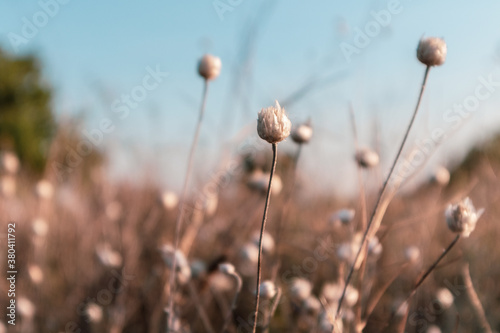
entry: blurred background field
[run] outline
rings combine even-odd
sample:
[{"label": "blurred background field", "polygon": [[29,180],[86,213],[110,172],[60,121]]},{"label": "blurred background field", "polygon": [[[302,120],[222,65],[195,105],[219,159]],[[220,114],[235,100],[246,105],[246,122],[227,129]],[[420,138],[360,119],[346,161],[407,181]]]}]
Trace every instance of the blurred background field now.
[{"label": "blurred background field", "polygon": [[[448,61],[431,73],[423,104],[404,156],[410,162],[415,151],[424,151],[425,163],[416,165],[388,209],[367,262],[366,282],[361,291],[363,301],[386,289],[367,318],[365,332],[479,332],[481,324],[464,279],[463,267],[469,265],[472,281],[492,331],[500,331],[499,253],[497,249],[500,154],[498,103],[498,33],[493,29],[499,4],[490,0],[478,9],[472,3],[399,1],[397,10],[363,48],[356,44],[359,33],[392,5],[390,1],[363,1],[356,4],[304,4],[297,1],[214,1],[196,5],[147,3],[141,4],[57,2],[0,3],[0,235],[2,272],[7,270],[7,223],[16,222],[17,312],[16,327],[7,324],[8,317],[0,318],[0,332],[163,332],[170,259],[169,247],[173,242],[180,193],[203,84],[196,72],[197,60],[206,52],[222,57],[222,75],[212,83],[189,193],[180,246],[189,269],[177,272],[179,287],[175,299],[180,332],[221,331],[235,291],[235,282],[217,270],[218,263],[231,262],[244,280],[229,332],[250,332],[256,267],[255,238],[260,226],[272,156],[270,147],[256,135],[256,112],[279,99],[295,125],[310,120],[314,131],[311,142],[302,147],[293,184],[297,144],[289,139],[280,145],[277,174],[281,181],[272,195],[267,231],[270,238],[264,258],[263,279],[272,279],[283,293],[270,325],[270,332],[331,332],[326,313],[335,306],[339,287],[344,279],[361,217],[355,148],[348,111],[351,103],[358,123],[360,144],[379,153],[380,165],[362,172],[370,214],[416,100],[423,70],[414,53],[421,34],[443,36],[448,44]],[[419,276],[455,237],[445,225],[445,207],[467,196],[484,211],[472,236],[461,240],[419,289],[409,304],[407,318],[401,319],[395,312]],[[355,306],[346,306],[343,313],[344,332],[354,332]],[[297,299],[297,278],[306,279],[312,288],[305,299]],[[479,88],[490,94],[470,111],[465,106]],[[0,308],[7,308],[8,280],[0,279]],[[339,222],[339,210],[354,209],[354,218],[347,223]],[[142,98],[129,97],[150,83],[156,86]],[[429,141],[437,128],[447,134],[443,141]],[[359,52],[346,56],[346,44],[356,46]],[[325,251],[325,258],[318,259],[317,251]],[[29,23],[36,28],[28,37]]]}]

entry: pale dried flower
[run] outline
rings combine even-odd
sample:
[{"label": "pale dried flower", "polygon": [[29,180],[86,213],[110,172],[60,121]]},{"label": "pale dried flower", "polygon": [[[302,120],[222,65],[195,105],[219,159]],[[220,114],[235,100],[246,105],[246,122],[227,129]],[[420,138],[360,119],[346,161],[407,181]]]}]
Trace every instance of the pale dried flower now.
[{"label": "pale dried flower", "polygon": [[211,194],[206,196],[204,201],[203,204],[203,208],[206,215],[206,216],[210,217],[214,215],[217,209],[218,205],[218,196],[215,194]]},{"label": "pale dried flower", "polygon": [[94,323],[99,323],[102,319],[103,315],[103,311],[101,307],[95,303],[93,302],[89,302],[86,307],[85,312],[89,320]]},{"label": "pale dried flower", "polygon": [[43,280],[43,273],[41,269],[38,265],[32,264],[33,265],[28,265],[28,273],[32,282],[37,285],[41,283]]},{"label": "pale dried flower", "polygon": [[396,318],[397,317],[400,318],[406,316],[406,314],[408,310],[408,303],[406,300],[402,301],[401,299],[395,299],[392,305],[392,312]]},{"label": "pale dried flower", "polygon": [[[342,294],[343,290],[343,285],[335,282],[331,283],[327,283],[323,286],[321,294],[328,302],[330,304],[337,304]],[[353,287],[349,285],[346,289],[344,299],[344,304],[349,307],[354,306],[358,300],[359,294],[358,290]]]},{"label": "pale dried flower", "polygon": [[225,292],[230,291],[233,289],[234,281],[233,283],[233,278],[228,275],[221,272],[216,272],[215,274],[211,274],[210,277],[209,281],[211,288],[220,292]]},{"label": "pale dried flower", "polygon": [[275,285],[272,281],[268,280],[261,282],[260,289],[260,295],[263,299],[268,300],[272,299],[276,294],[277,293],[277,289]]},{"label": "pale dried flower", "polygon": [[420,249],[416,246],[410,246],[406,248],[404,252],[405,259],[411,263],[415,263],[418,262],[421,256],[421,254]]},{"label": "pale dried flower", "polygon": [[[247,184],[251,188],[258,191],[263,194],[267,193],[269,183],[270,173],[264,173],[259,169],[255,169],[257,170],[253,171]],[[273,178],[273,182],[271,190],[271,195],[278,195],[281,191],[283,187],[283,184],[280,176],[274,173]]]},{"label": "pale dried flower", "polygon": [[[185,256],[181,250],[177,249],[175,252],[175,259],[176,263],[175,267],[176,277],[180,284],[184,284],[188,282],[191,278],[191,268]],[[165,263],[171,270],[173,269],[174,249],[172,245],[168,244],[163,244],[159,250]]]},{"label": "pale dried flower", "polygon": [[422,38],[419,42],[417,50],[417,57],[419,61],[425,65],[430,66],[437,66],[441,65],[445,62],[447,51],[447,47],[445,41],[441,38],[431,37],[426,38]]},{"label": "pale dried flower", "polygon": [[[275,243],[273,237],[267,232],[265,230],[262,236],[262,247],[263,253],[267,253],[268,254],[273,252],[275,245]],[[252,239],[252,241],[258,248],[259,244],[260,236],[260,232],[258,231],[253,234]]]},{"label": "pale dried flower", "polygon": [[161,199],[163,205],[167,210],[171,210],[177,206],[178,202],[178,197],[175,193],[168,191],[167,191],[162,194]]},{"label": "pale dried flower", "polygon": [[447,309],[452,305],[454,301],[454,297],[450,290],[446,288],[440,288],[436,293],[436,299],[442,310]]},{"label": "pale dried flower", "polygon": [[122,263],[122,258],[121,254],[117,251],[113,250],[109,244],[105,243],[106,244],[98,245],[96,248],[96,254],[98,258],[102,265],[106,267],[115,268],[120,267]]},{"label": "pale dried flower", "polygon": [[47,222],[42,218],[35,218],[32,223],[32,227],[35,234],[36,235],[40,237],[44,237],[47,235],[49,227],[48,226]]},{"label": "pale dried flower", "polygon": [[449,228],[453,232],[461,234],[464,237],[468,237],[475,228],[478,220],[483,213],[485,209],[481,209],[478,211],[476,211],[471,200],[467,197],[458,203],[453,205],[451,204],[448,206],[445,212],[446,221]]},{"label": "pale dried flower", "polygon": [[220,58],[209,54],[205,54],[200,60],[198,66],[198,72],[200,76],[207,80],[213,80],[219,76],[221,70],[222,64]]},{"label": "pale dried flower", "polygon": [[450,172],[445,167],[441,166],[440,166],[435,169],[433,175],[432,173],[431,180],[432,182],[441,186],[447,186],[450,180]]},{"label": "pale dried flower", "polygon": [[432,325],[427,328],[426,333],[440,333],[442,332],[440,328],[439,327],[435,325]]},{"label": "pale dried flower", "polygon": [[228,275],[234,275],[236,271],[234,265],[233,265],[229,263],[220,263],[218,267],[220,272],[221,272]]},{"label": "pale dried flower", "polygon": [[315,313],[319,312],[321,308],[321,304],[317,297],[313,296],[310,296],[304,300],[302,304],[302,306],[307,312],[311,313]]},{"label": "pale dried flower", "polygon": [[285,113],[285,109],[281,107],[277,101],[275,101],[275,106],[271,106],[263,109],[259,112],[258,117],[257,131],[259,136],[264,140],[272,144],[280,142],[287,138],[290,134],[291,126],[291,122]]},{"label": "pale dried flower", "polygon": [[293,127],[291,133],[291,137],[294,142],[300,144],[308,143],[310,140],[312,136],[313,132],[311,125],[308,123],[304,123]]},{"label": "pale dried flower", "polygon": [[332,214],[329,220],[329,223],[334,226],[338,226],[339,222],[343,224],[343,225],[347,225],[354,219],[355,215],[355,210],[353,209],[341,209]]},{"label": "pale dried flower", "polygon": [[369,240],[368,245],[368,253],[376,257],[377,257],[381,254],[383,249],[382,245],[379,241],[378,237],[374,236]]},{"label": "pale dried flower", "polygon": [[374,151],[368,148],[359,148],[355,155],[355,158],[357,162],[361,167],[366,168],[371,168],[377,166],[379,163],[379,158],[378,154]]},{"label": "pale dried flower", "polygon": [[10,175],[4,175],[6,176],[1,176],[0,181],[0,191],[2,195],[3,196],[7,198],[13,197],[15,195],[17,187],[16,184],[16,178]]},{"label": "pale dried flower", "polygon": [[22,316],[29,320],[32,319],[35,313],[36,309],[35,305],[28,299],[22,296],[17,298],[17,302],[16,307],[21,315]]},{"label": "pale dried flower", "polygon": [[11,152],[4,152],[1,156],[1,169],[5,172],[11,174],[16,174],[19,169],[19,160],[15,154]]},{"label": "pale dried flower", "polygon": [[303,278],[293,278],[290,284],[289,290],[291,299],[296,302],[303,302],[310,298],[313,286],[312,286],[311,282]]},{"label": "pale dried flower", "polygon": [[44,179],[39,181],[36,185],[35,191],[37,195],[39,198],[48,200],[51,199],[54,193],[54,189],[52,184],[47,180]]}]

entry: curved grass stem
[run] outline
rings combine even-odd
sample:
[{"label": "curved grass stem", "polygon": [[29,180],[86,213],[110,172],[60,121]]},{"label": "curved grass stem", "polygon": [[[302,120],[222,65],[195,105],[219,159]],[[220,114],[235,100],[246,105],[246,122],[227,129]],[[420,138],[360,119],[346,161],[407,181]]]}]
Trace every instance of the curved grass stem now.
[{"label": "curved grass stem", "polygon": [[257,332],[256,331],[258,319],[258,312],[260,297],[261,270],[262,252],[262,240],[266,225],[269,203],[271,194],[272,182],[273,176],[275,171],[277,159],[277,143],[272,143],[273,155],[273,160],[272,165],[268,187],[265,205],[261,227],[259,242],[258,264],[257,269],[257,277],[256,290],[255,305],[254,318],[253,329],[253,333]]},{"label": "curved grass stem", "polygon": [[[362,238],[361,244],[355,258],[354,262],[351,267],[345,282],[342,294],[340,298],[335,318],[335,320],[338,318],[345,295],[346,290],[352,278],[353,273],[360,256],[366,244],[368,236],[374,223],[374,217],[379,215],[379,209],[382,207],[386,207],[386,205],[382,204],[382,198],[384,198],[388,189],[388,185],[398,161],[400,157],[417,114],[419,109],[431,66],[427,66],[425,72],[420,92],[415,109],[402,141],[388,175],[385,181],[378,197],[373,211]],[[381,221],[381,217],[379,217],[377,223],[378,225]]]}]

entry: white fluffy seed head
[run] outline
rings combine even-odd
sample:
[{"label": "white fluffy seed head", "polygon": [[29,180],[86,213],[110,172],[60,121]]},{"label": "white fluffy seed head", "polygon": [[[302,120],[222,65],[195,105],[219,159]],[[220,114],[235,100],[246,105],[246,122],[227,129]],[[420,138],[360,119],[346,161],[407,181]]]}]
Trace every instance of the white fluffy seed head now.
[{"label": "white fluffy seed head", "polygon": [[11,152],[3,152],[1,156],[1,163],[0,163],[2,171],[3,171],[10,174],[16,174],[19,169],[19,160],[15,154]]},{"label": "white fluffy seed head", "polygon": [[92,323],[99,323],[102,319],[103,315],[103,311],[101,307],[95,303],[91,302],[87,304],[85,311],[88,318]]},{"label": "white fluffy seed head", "polygon": [[178,196],[173,192],[169,191],[165,191],[161,196],[161,201],[163,205],[166,210],[171,210],[175,208],[177,206],[178,202]]},{"label": "white fluffy seed head", "polygon": [[17,308],[22,317],[26,319],[31,320],[35,314],[36,310],[36,308],[34,304],[28,299],[22,296],[17,298]]},{"label": "white fluffy seed head", "polygon": [[[175,265],[176,277],[180,284],[182,285],[188,282],[191,278],[191,268],[183,252],[178,249],[175,253],[175,259],[176,263]],[[173,266],[174,252],[174,248],[169,244],[163,244],[159,250],[166,265],[172,270]]]},{"label": "white fluffy seed head", "polygon": [[302,304],[302,306],[307,312],[312,313],[317,313],[319,312],[321,308],[321,304],[317,297],[313,296],[310,296],[304,300]]},{"label": "white fluffy seed head", "polygon": [[[248,186],[253,189],[258,191],[263,194],[267,193],[268,186],[270,177],[270,173],[267,172],[265,173],[258,169],[253,171],[248,182]],[[278,174],[273,174],[273,181],[271,190],[271,194],[277,195],[282,191],[283,185],[281,178]]]},{"label": "white fluffy seed head", "polygon": [[96,250],[96,254],[98,258],[102,265],[106,266],[104,267],[116,268],[120,267],[122,263],[122,258],[121,254],[117,251],[113,250],[111,246],[106,243],[101,245],[97,246]]},{"label": "white fluffy seed head", "polygon": [[378,154],[374,151],[368,148],[360,148],[356,153],[355,158],[357,162],[361,167],[366,168],[371,168],[377,166],[379,163],[379,158]]},{"label": "white fluffy seed head", "polygon": [[454,298],[454,297],[450,290],[446,288],[440,288],[436,293],[436,299],[442,309],[447,309],[453,304]]},{"label": "white fluffy seed head", "polygon": [[32,227],[34,232],[36,236],[43,237],[44,237],[47,235],[49,227],[48,226],[47,222],[42,218],[35,218],[32,223]]},{"label": "white fluffy seed head", "polygon": [[432,325],[427,328],[426,333],[440,333],[442,332],[440,328],[439,327],[435,325]]},{"label": "white fluffy seed head", "polygon": [[291,282],[289,290],[291,299],[296,302],[303,302],[310,298],[312,289],[313,287],[310,281],[307,280],[302,278],[293,278]]},{"label": "white fluffy seed head", "polygon": [[337,226],[339,222],[343,224],[343,225],[347,225],[354,219],[355,215],[355,210],[353,209],[341,209],[337,211],[331,216],[329,221],[330,225]]},{"label": "white fluffy seed head", "polygon": [[417,50],[417,57],[420,62],[427,66],[437,66],[441,65],[445,62],[447,51],[447,47],[445,41],[441,38],[431,37],[426,38],[422,38],[419,43]]},{"label": "white fluffy seed head", "polygon": [[281,107],[277,101],[275,101],[275,106],[271,106],[263,109],[259,112],[258,117],[257,131],[259,136],[264,140],[272,144],[280,142],[287,138],[290,134],[291,128],[291,122],[285,113],[285,109]]},{"label": "white fluffy seed head", "polygon": [[268,280],[265,281],[260,284],[260,295],[263,299],[268,300],[272,299],[276,294],[277,293],[277,289],[275,285],[272,281]]},{"label": "white fluffy seed head", "polygon": [[475,228],[478,220],[484,211],[484,209],[480,209],[479,211],[476,211],[471,200],[468,197],[456,204],[450,204],[447,208],[445,212],[446,221],[449,228],[452,232],[459,233],[464,237],[468,237]]},{"label": "white fluffy seed head", "polygon": [[0,191],[1,195],[7,198],[13,197],[15,195],[17,187],[16,184],[16,180],[14,176],[10,175],[5,175],[0,177]]},{"label": "white fluffy seed head", "polygon": [[207,80],[213,80],[219,76],[221,70],[222,64],[220,58],[209,54],[205,54],[200,60],[198,66],[198,72],[200,76]]},{"label": "white fluffy seed head", "polygon": [[28,266],[28,273],[32,282],[37,285],[41,283],[42,282],[44,277],[41,268],[37,265],[33,264]]},{"label": "white fluffy seed head", "polygon": [[305,123],[297,126],[292,129],[291,136],[293,141],[299,144],[303,144],[309,142],[312,136],[313,132],[311,125],[309,123]]},{"label": "white fluffy seed head", "polygon": [[450,180],[450,172],[444,167],[442,166],[438,166],[434,171],[431,177],[431,181],[436,184],[440,186],[447,186]]},{"label": "white fluffy seed head", "polygon": [[220,272],[221,272],[228,275],[234,275],[236,271],[234,265],[233,265],[229,263],[220,263],[218,267]]}]

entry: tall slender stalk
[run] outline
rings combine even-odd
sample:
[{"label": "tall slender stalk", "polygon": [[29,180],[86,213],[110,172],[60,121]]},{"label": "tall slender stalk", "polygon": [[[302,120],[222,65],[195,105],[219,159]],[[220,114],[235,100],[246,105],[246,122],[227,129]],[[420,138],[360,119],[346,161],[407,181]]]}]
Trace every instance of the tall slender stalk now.
[{"label": "tall slender stalk", "polygon": [[354,262],[351,267],[345,282],[342,294],[340,298],[335,319],[338,318],[345,295],[346,290],[349,284],[359,257],[367,241],[367,237],[374,221],[374,217],[378,214],[382,201],[382,199],[385,195],[388,188],[388,184],[391,179],[393,172],[402,152],[415,119],[420,105],[431,66],[427,66],[425,72],[418,100],[411,119],[406,131],[402,142],[392,165],[378,197],[373,211],[363,236],[360,247],[356,255]]},{"label": "tall slender stalk", "polygon": [[256,294],[255,301],[254,321],[253,326],[253,333],[255,333],[257,325],[258,317],[258,312],[260,297],[261,270],[262,250],[262,240],[266,225],[269,203],[271,194],[272,182],[273,176],[275,171],[277,159],[277,143],[272,143],[273,157],[272,165],[268,187],[263,217],[260,234],[257,272]]},{"label": "tall slender stalk", "polygon": [[224,323],[221,331],[222,333],[226,333],[232,316],[237,305],[237,300],[241,291],[242,287],[242,280],[240,276],[236,273],[232,273],[234,274],[230,274],[236,281],[237,285],[236,287],[236,291],[232,301],[231,308],[228,313]]},{"label": "tall slender stalk", "polygon": [[208,91],[208,80],[204,79],[204,83],[203,96],[198,120],[193,140],[188,157],[187,167],[179,206],[179,212],[177,217],[175,226],[174,251],[170,276],[169,279],[169,299],[168,303],[169,321],[168,329],[167,333],[169,333],[174,316],[173,310],[174,306],[174,299],[176,284],[176,257],[175,253],[178,250],[181,226],[184,218],[185,212],[184,208],[187,198],[187,193],[191,172],[193,165],[193,160],[199,136],[205,110]]}]

